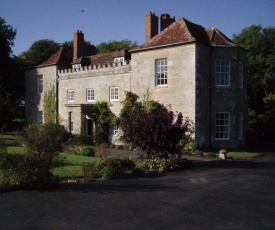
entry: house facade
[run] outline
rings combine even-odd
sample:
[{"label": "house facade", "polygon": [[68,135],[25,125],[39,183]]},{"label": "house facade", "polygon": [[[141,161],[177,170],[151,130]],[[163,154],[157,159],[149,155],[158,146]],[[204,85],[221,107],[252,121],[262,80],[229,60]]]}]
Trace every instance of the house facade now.
[{"label": "house facade", "polygon": [[[149,92],[151,99],[158,101],[168,107],[175,112],[182,112],[183,116],[188,118],[195,123],[195,138],[199,146],[204,147],[231,148],[240,148],[245,146],[245,130],[247,129],[248,109],[246,90],[246,51],[230,40],[216,28],[206,29],[183,18],[176,20],[168,14],[162,14],[160,18],[150,11],[145,18],[145,43],[128,51],[124,50],[107,54],[94,54],[93,48],[86,43],[82,31],[77,31],[74,35],[74,48],[63,47],[42,63],[34,68],[26,71],[26,116],[27,122],[34,121],[43,121],[43,92],[47,91],[51,85],[55,86],[57,94],[57,111],[67,129],[74,133],[92,135],[94,130],[91,115],[91,105],[98,101],[107,101],[112,111],[117,115],[122,107],[122,102],[125,98],[124,91],[132,91],[141,98]],[[110,136],[113,142],[118,142],[116,126],[111,131]]]}]

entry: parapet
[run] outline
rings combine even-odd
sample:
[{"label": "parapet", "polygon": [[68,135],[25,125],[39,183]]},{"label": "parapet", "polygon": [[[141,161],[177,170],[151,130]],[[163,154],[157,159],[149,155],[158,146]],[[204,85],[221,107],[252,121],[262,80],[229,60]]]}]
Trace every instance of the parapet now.
[{"label": "parapet", "polygon": [[129,61],[124,61],[126,62],[117,63],[113,63],[96,65],[84,66],[80,68],[76,68],[62,69],[57,72],[58,76],[60,80],[65,79],[81,78],[90,77],[102,76],[107,75],[118,74],[129,73],[131,70],[131,62]]}]

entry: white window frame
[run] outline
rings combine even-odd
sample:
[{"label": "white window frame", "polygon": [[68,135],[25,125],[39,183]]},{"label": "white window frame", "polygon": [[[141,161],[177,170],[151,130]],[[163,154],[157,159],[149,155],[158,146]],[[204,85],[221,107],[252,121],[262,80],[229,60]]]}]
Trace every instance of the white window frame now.
[{"label": "white window frame", "polygon": [[155,85],[158,86],[167,86],[168,84],[168,65],[167,58],[162,58],[164,59],[156,59],[155,62]]},{"label": "white window frame", "polygon": [[124,63],[125,59],[124,57],[118,57],[114,58],[114,63]]},{"label": "white window frame", "polygon": [[43,75],[37,75],[37,93],[39,94],[43,94]]},{"label": "white window frame", "polygon": [[80,69],[81,68],[81,64],[73,64],[72,67],[74,69]]},{"label": "white window frame", "polygon": [[110,87],[110,101],[119,101],[119,87]]},{"label": "white window frame", "polygon": [[87,88],[86,91],[86,101],[89,102],[94,102],[94,89],[92,88]]},{"label": "white window frame", "polygon": [[215,139],[218,140],[229,140],[230,134],[230,113],[228,112],[216,112],[215,117]]},{"label": "white window frame", "polygon": [[74,90],[70,89],[72,90],[67,90],[67,102],[74,102]]},{"label": "white window frame", "polygon": [[244,75],[244,66],[242,61],[240,61],[239,64],[239,88],[243,88],[243,84],[244,78],[243,73]]},{"label": "white window frame", "polygon": [[112,135],[116,136],[119,132],[119,126],[112,126],[111,129],[111,135]]},{"label": "white window frame", "polygon": [[229,87],[230,85],[230,69],[231,63],[229,59],[218,59],[216,60],[215,61],[215,83],[216,87]]},{"label": "white window frame", "polygon": [[238,117],[238,137],[239,141],[241,139],[243,139],[243,112],[239,112]]}]

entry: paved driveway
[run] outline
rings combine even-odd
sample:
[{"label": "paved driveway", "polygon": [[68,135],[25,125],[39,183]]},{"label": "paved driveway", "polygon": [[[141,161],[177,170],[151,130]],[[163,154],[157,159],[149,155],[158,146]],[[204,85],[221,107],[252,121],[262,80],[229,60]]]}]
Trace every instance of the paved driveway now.
[{"label": "paved driveway", "polygon": [[267,153],[262,156],[251,160],[203,161],[196,161],[193,169],[187,171],[171,173],[157,177],[150,177],[93,182],[86,184],[76,184],[64,185],[55,190],[39,192],[35,191],[20,191],[0,194],[0,228],[5,230],[14,229],[125,229],[218,229],[262,229],[275,229],[275,154]]}]

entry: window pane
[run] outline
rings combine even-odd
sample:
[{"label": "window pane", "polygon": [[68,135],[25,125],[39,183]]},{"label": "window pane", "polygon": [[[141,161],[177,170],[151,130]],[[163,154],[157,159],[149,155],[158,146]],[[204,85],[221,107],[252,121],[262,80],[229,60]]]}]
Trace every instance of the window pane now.
[{"label": "window pane", "polygon": [[215,82],[216,86],[229,86],[230,82],[230,60],[216,60],[215,63]]},{"label": "window pane", "polygon": [[38,94],[42,94],[43,92],[43,75],[38,75],[37,82],[37,88]]},{"label": "window pane", "polygon": [[159,85],[167,85],[167,59],[158,59],[160,60],[156,60],[156,83],[157,87]]},{"label": "window pane", "polygon": [[119,87],[111,87],[110,90],[110,101],[119,101]]},{"label": "window pane", "polygon": [[69,102],[73,102],[74,100],[74,90],[68,90],[67,93],[67,101]]},{"label": "window pane", "polygon": [[230,121],[230,117],[229,113],[225,112],[226,113],[216,113],[215,128],[215,138],[218,139],[229,139],[229,133]]}]

